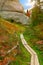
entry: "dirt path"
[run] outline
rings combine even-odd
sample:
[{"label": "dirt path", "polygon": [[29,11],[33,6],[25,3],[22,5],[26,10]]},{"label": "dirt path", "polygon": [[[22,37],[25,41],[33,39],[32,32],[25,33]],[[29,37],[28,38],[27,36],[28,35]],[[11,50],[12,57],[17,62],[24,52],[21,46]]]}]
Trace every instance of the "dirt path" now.
[{"label": "dirt path", "polygon": [[39,65],[39,63],[37,55],[35,51],[29,46],[24,38],[23,34],[20,35],[20,36],[22,43],[27,50],[29,53],[30,51],[31,57],[31,65]]}]

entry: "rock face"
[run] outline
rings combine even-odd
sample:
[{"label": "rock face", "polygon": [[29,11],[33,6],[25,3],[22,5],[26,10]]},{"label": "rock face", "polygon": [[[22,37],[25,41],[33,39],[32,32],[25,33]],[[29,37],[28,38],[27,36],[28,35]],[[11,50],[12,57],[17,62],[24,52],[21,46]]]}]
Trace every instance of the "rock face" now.
[{"label": "rock face", "polygon": [[16,22],[19,22],[23,24],[27,24],[29,21],[29,19],[25,14],[17,12],[13,12],[4,11],[0,12],[1,17],[7,19],[12,19]]},{"label": "rock face", "polygon": [[9,11],[14,11],[23,12],[23,8],[21,4],[20,5],[19,0],[0,0],[0,10]]},{"label": "rock face", "polygon": [[24,13],[23,14],[24,10],[22,6],[19,2],[19,0],[0,0],[0,16],[6,19],[13,19],[14,21],[19,22],[23,24],[26,24],[28,22],[28,18]]}]

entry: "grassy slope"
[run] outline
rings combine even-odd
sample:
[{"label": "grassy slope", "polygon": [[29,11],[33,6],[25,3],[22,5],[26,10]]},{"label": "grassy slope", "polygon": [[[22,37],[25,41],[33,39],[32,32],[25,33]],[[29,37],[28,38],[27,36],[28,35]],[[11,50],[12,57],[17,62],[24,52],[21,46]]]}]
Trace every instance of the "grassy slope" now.
[{"label": "grassy slope", "polygon": [[10,65],[14,65],[12,64],[19,65],[30,65],[30,55],[24,47],[20,41],[20,54],[16,57],[16,61],[9,64]]},{"label": "grassy slope", "polygon": [[[15,65],[13,64],[18,65],[28,65],[28,61],[30,64],[30,55],[27,51],[22,44],[20,40],[20,38],[19,38],[20,44],[20,55],[16,56],[16,61],[15,62],[11,62],[11,64],[9,65]],[[3,27],[4,25],[4,27],[9,33],[14,34],[14,32],[16,32],[18,36],[20,35],[18,35],[21,31],[22,32],[26,29],[21,25],[19,25],[15,23],[16,24],[12,24],[7,21],[6,21],[2,19],[0,19],[0,23]]]},{"label": "grassy slope", "polygon": [[[37,47],[40,47],[36,45],[36,42],[41,39],[37,37],[37,36],[41,35],[41,36],[43,35],[39,33],[42,32],[41,33],[43,32],[40,30],[40,32],[38,31],[39,34],[36,36],[35,35],[33,34],[37,32],[34,32],[35,31],[30,28],[30,27],[27,27],[25,33],[24,31],[24,36],[30,46],[35,50],[37,54],[39,59],[40,65],[43,65],[43,51],[42,51]],[[41,27],[38,29],[37,27],[36,31],[40,29],[42,28]],[[33,28],[35,29],[35,27]],[[28,32],[28,33],[27,34],[27,32]]]},{"label": "grassy slope", "polygon": [[[16,46],[17,44],[18,39],[17,41],[18,37],[17,39],[16,34],[12,34],[8,33],[8,31],[4,28],[6,27],[2,26],[1,22],[3,21],[0,21],[0,65],[5,65],[10,59],[12,62],[12,58],[14,61],[15,59],[14,55],[17,54],[17,50],[13,50],[9,53],[7,54],[8,51],[12,49],[12,47]],[[2,61],[2,62],[1,63],[1,61]]]},{"label": "grassy slope", "polygon": [[19,25],[15,23],[14,24],[7,21],[1,18],[0,19],[0,25],[1,23],[3,27],[4,25],[4,29],[5,27],[8,32],[13,34],[15,32],[22,32],[26,29],[21,25]]}]

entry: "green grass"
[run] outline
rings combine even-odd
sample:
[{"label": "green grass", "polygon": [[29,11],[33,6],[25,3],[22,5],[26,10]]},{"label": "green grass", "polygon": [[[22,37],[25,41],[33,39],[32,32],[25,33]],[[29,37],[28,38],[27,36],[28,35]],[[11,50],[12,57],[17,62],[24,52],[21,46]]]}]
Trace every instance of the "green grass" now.
[{"label": "green grass", "polygon": [[18,65],[30,65],[31,57],[30,53],[26,50],[22,44],[22,43],[19,36],[20,33],[18,33],[19,43],[19,51],[20,53],[16,56],[16,60],[10,63],[9,65],[15,65],[13,64]]},{"label": "green grass", "polygon": [[[39,40],[37,36],[34,35],[34,31],[28,27],[28,29],[27,27],[25,33],[24,31],[24,36],[29,45],[34,49],[35,52],[36,50],[36,54],[37,53],[40,64],[41,65],[43,65],[43,51],[39,50],[39,49],[35,42],[38,40]],[[27,34],[27,32],[28,32],[28,33]]]},{"label": "green grass", "polygon": [[[30,53],[26,50],[22,44],[21,40],[21,41],[19,36],[21,32],[23,33],[25,29],[25,27],[22,25],[21,24],[17,24],[17,23],[11,23],[12,25],[10,26],[17,27],[18,29],[17,31],[15,30],[15,32],[13,34],[11,34],[15,28],[6,32],[8,32],[10,31],[11,33],[9,33],[10,34],[10,39],[9,40],[10,42],[12,42],[12,39],[14,41],[15,39],[14,39],[15,37],[12,38],[11,36],[13,36],[15,33],[18,35],[18,39],[15,40],[19,40],[19,54],[16,56],[16,60],[13,61],[9,65],[30,65],[31,56]],[[7,23],[8,21],[4,20],[1,17],[0,24],[1,24],[1,26],[3,27],[3,26],[7,26],[7,28],[5,27],[5,30],[7,30],[10,29],[10,27],[8,28],[8,26],[7,25],[10,23]],[[6,23],[8,24],[6,25]],[[1,22],[1,21],[3,21]],[[2,26],[3,25],[3,26]],[[12,31],[12,32],[11,32]]]},{"label": "green grass", "polygon": [[16,56],[16,61],[10,63],[9,65],[15,65],[13,64],[18,65],[30,65],[30,63],[31,57],[29,52],[28,54],[28,52],[24,47],[20,41],[20,54]]}]

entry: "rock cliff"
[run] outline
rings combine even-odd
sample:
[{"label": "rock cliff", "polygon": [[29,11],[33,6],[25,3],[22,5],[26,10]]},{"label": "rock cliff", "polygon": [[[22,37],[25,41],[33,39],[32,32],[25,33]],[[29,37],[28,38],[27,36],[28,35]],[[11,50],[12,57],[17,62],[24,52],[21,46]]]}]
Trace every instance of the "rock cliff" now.
[{"label": "rock cliff", "polygon": [[20,5],[19,0],[0,0],[0,10],[9,11],[14,11],[23,12],[23,8],[21,4]]},{"label": "rock cliff", "polygon": [[0,16],[6,19],[13,19],[14,21],[22,23],[22,24],[26,24],[28,21],[28,17],[24,14],[24,10],[22,6],[19,1],[20,0],[0,0]]}]

